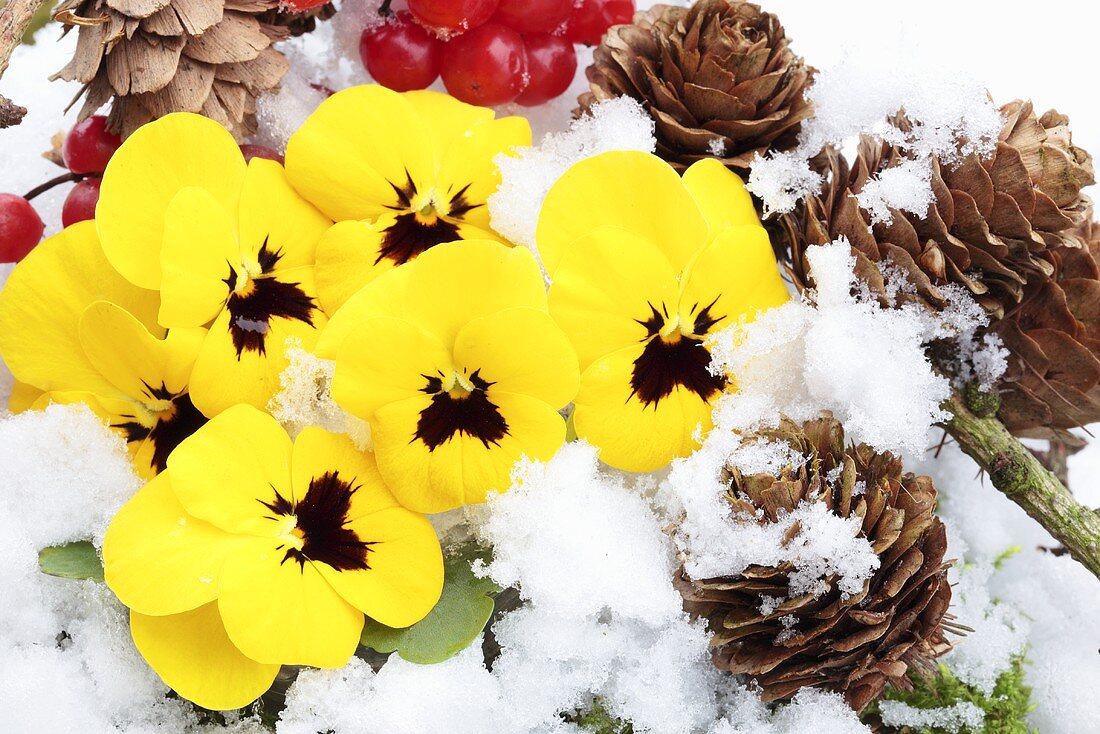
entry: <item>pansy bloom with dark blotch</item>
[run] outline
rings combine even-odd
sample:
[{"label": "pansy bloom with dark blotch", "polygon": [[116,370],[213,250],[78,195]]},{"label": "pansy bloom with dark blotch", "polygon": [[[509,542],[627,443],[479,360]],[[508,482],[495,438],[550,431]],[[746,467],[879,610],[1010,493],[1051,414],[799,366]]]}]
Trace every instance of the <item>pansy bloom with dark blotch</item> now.
[{"label": "pansy bloom with dark blotch", "polygon": [[192,404],[188,391],[190,375],[205,334],[203,329],[175,329],[167,332],[156,323],[157,293],[139,288],[122,278],[108,263],[99,244],[93,222],[82,222],[43,242],[17,266],[0,295],[0,354],[19,382],[20,389],[13,391],[12,410],[42,408],[51,403],[85,403],[127,439],[136,469],[148,477],[163,469],[169,452],[207,420]]},{"label": "pansy bloom with dark blotch", "polygon": [[319,354],[337,360],[332,387],[333,398],[349,412],[370,422],[375,454],[382,477],[403,505],[422,512],[439,512],[484,500],[489,492],[508,490],[513,464],[523,456],[539,460],[550,459],[565,440],[565,423],[558,411],[574,399],[579,381],[577,358],[564,333],[549,316],[542,277],[531,251],[494,242],[472,240],[439,245],[406,265],[392,270],[363,288],[331,319],[317,347]]},{"label": "pansy bloom with dark blotch", "polygon": [[257,158],[247,164],[231,136],[219,124],[197,115],[173,114],[140,128],[114,155],[104,177],[97,221],[106,254],[118,270],[136,284],[160,290],[159,324],[169,328],[209,326],[191,377],[191,395],[195,406],[208,417],[241,401],[264,408],[279,385],[279,376],[288,363],[284,352],[289,341],[309,350],[326,320],[317,302],[313,268],[317,242],[332,222],[291,188],[279,163]]},{"label": "pansy bloom with dark blotch", "polygon": [[181,696],[211,710],[235,709],[251,703],[269,687],[282,664],[337,668],[346,664],[358,646],[365,615],[391,627],[408,627],[423,618],[439,600],[443,582],[442,552],[429,520],[400,506],[381,480],[370,453],[359,452],[349,439],[314,427],[304,429],[293,442],[273,417],[242,404],[224,411],[183,443],[169,456],[167,469],[136,494],[113,518],[103,544],[105,582],[130,610],[131,633],[138,650],[163,680]]},{"label": "pansy bloom with dark blotch", "polygon": [[289,140],[286,156],[287,177],[301,194],[338,223],[325,236],[317,248],[317,283],[321,305],[331,315],[359,288],[389,268],[407,262],[437,244],[463,239],[499,239],[491,228],[485,199],[497,188],[500,178],[494,157],[531,143],[528,121],[519,117],[494,118],[493,110],[472,106],[440,93],[425,91],[399,93],[373,84],[343,90],[324,101]]},{"label": "pansy bloom with dark blotch", "polygon": [[670,166],[651,154],[624,151],[600,154],[574,165],[551,189],[542,208],[537,231],[538,248],[552,279],[549,300],[551,314],[566,332],[579,355],[582,376],[573,419],[577,434],[600,448],[601,459],[615,467],[632,471],[654,471],[697,448],[697,436],[711,428],[711,403],[729,387],[723,376],[711,374],[707,337],[715,331],[754,318],[759,311],[784,303],[788,297],[769,241],[740,178],[712,159],[692,165],[681,179]]}]

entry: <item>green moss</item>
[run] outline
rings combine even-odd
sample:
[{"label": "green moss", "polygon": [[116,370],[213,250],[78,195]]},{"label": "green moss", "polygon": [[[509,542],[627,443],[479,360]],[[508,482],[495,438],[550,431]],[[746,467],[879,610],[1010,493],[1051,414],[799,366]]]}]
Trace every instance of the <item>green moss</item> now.
[{"label": "green moss", "polygon": [[[914,690],[909,692],[888,688],[885,699],[898,700],[916,708],[928,709],[950,706],[958,702],[969,702],[975,704],[985,712],[985,724],[980,732],[963,730],[965,734],[1037,734],[1037,730],[1028,726],[1024,716],[1034,708],[1030,700],[1031,689],[1023,683],[1025,658],[1019,655],[1013,662],[1012,667],[1001,674],[997,681],[993,693],[988,696],[962,682],[945,665],[939,664],[939,675],[927,680],[914,680]],[[887,733],[914,734],[948,734],[945,730],[937,728],[916,730],[905,728],[901,730],[883,729]],[[877,720],[878,714],[877,706],[873,705],[862,714],[865,721]]]},{"label": "green moss", "polygon": [[579,713],[565,718],[577,724],[587,732],[594,734],[633,734],[633,728],[628,722],[624,722],[611,715],[606,709],[600,699],[596,699],[588,710]]}]

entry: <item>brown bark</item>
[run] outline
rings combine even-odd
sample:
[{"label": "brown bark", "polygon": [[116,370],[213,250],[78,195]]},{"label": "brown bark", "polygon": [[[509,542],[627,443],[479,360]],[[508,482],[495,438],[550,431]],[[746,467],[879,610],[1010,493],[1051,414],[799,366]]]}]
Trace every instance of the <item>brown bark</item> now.
[{"label": "brown bark", "polygon": [[[8,0],[0,11],[0,78],[7,69],[12,53],[21,41],[33,17],[46,0]],[[27,110],[0,94],[0,129],[20,124]]]}]

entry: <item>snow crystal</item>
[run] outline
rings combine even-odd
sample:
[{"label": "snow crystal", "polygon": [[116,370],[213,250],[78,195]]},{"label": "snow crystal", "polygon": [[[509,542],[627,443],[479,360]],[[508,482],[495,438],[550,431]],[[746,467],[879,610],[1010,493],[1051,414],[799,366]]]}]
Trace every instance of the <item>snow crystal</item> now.
[{"label": "snow crystal", "polygon": [[568,131],[546,135],[538,146],[518,149],[514,156],[502,155],[497,158],[502,181],[497,191],[489,197],[488,204],[493,228],[514,243],[526,246],[536,251],[535,236],[539,212],[546,194],[558,178],[571,166],[582,159],[611,150],[635,150],[654,152],[656,143],[653,134],[653,122],[637,102],[626,96],[598,103],[586,114],[572,123]]},{"label": "snow crystal", "polygon": [[770,152],[766,158],[756,154],[752,162],[746,188],[762,202],[764,216],[786,213],[792,211],[800,200],[819,191],[823,182],[822,176],[811,169],[808,156],[801,156],[794,152]]},{"label": "snow crystal", "polygon": [[1080,503],[1095,509],[1100,506],[1100,441],[1092,438],[1100,435],[1100,424],[1093,424],[1078,432],[1085,438],[1090,439],[1087,445],[1080,451],[1070,456],[1067,461],[1069,486]]},{"label": "snow crystal", "polygon": [[325,91],[312,87],[310,80],[298,69],[293,66],[281,80],[279,89],[275,92],[262,95],[258,98],[256,111],[257,131],[253,138],[254,143],[266,146],[280,152],[285,150],[288,139],[326,97]]},{"label": "snow crystal", "polygon": [[934,201],[931,186],[932,167],[929,159],[919,159],[905,162],[899,166],[882,171],[870,179],[856,197],[859,205],[869,213],[872,224],[889,224],[892,220],[891,209],[903,210],[919,216],[924,216]]},{"label": "snow crystal", "polygon": [[900,701],[882,700],[879,705],[882,722],[887,726],[900,728],[911,727],[922,730],[933,728],[943,730],[952,734],[962,731],[981,732],[984,725],[985,715],[983,710],[975,704],[967,701],[960,701],[948,707],[925,709],[916,708]]},{"label": "snow crystal", "polygon": [[294,436],[307,426],[317,426],[334,433],[348,434],[360,450],[370,450],[372,443],[369,423],[349,414],[336,404],[331,395],[331,384],[335,369],[335,362],[321,358],[301,348],[299,340],[296,346],[288,342],[286,353],[289,363],[280,375],[280,390],[270,400],[268,410]]},{"label": "snow crystal", "polygon": [[838,694],[811,688],[805,688],[797,692],[788,703],[780,704],[772,711],[760,701],[755,691],[731,680],[726,681],[724,693],[723,718],[710,729],[708,734],[804,734],[809,731],[818,734],[870,734],[870,729],[860,722],[856,714]]}]

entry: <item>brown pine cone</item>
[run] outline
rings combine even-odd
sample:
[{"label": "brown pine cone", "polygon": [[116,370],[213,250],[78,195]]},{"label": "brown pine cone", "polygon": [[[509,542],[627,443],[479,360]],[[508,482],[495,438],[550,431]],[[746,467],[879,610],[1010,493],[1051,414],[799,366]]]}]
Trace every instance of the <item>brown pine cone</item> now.
[{"label": "brown pine cone", "polygon": [[309,28],[313,12],[303,21],[303,14],[283,12],[281,0],[71,0],[59,6],[56,16],[63,22],[80,26],[77,47],[73,60],[53,77],[83,83],[84,104],[79,115],[83,120],[113,99],[108,126],[125,137],[150,120],[178,111],[200,113],[221,123],[240,140],[254,132],[257,95],[276,90],[289,65],[284,57],[271,44]]},{"label": "brown pine cone", "polygon": [[[707,618],[712,635],[713,659],[719,668],[751,677],[761,686],[764,701],[787,699],[804,686],[820,686],[840,692],[854,709],[860,710],[880,696],[885,686],[909,687],[907,673],[927,669],[930,661],[950,648],[942,630],[952,591],[947,580],[945,527],[933,513],[937,492],[930,478],[902,473],[901,460],[863,445],[845,447],[843,427],[830,416],[799,425],[787,421],[765,438],[785,441],[808,459],[801,467],[784,469],[778,478],[768,474],[745,476],[732,467],[728,473],[730,510],[746,522],[780,522],[801,503],[821,503],[841,517],[861,517],[859,536],[869,541],[881,564],[858,593],[845,597],[834,577],[825,578],[826,591],[816,596],[805,594],[788,599],[790,577],[796,570],[789,562],[774,567],[751,566],[738,576],[691,580],[681,572],[676,582],[690,615]],[[786,534],[793,539],[801,531],[796,523]]]},{"label": "brown pine cone", "polygon": [[1001,335],[1011,353],[1008,373],[998,388],[1004,402],[999,417],[1018,435],[1048,436],[1064,429],[1100,420],[1100,395],[1091,395],[1100,380],[1100,349],[1083,323],[1100,304],[1080,302],[1085,292],[1075,283],[1077,304],[1070,308],[1059,282],[1095,267],[1090,256],[1084,256],[1082,228],[1088,223],[1091,202],[1080,190],[1095,181],[1090,155],[1072,144],[1067,118],[1053,110],[1037,117],[1029,102],[1015,101],[1000,108],[1005,121],[995,152],[984,160],[972,154],[953,167],[933,160],[933,204],[922,217],[891,209],[892,222],[875,224],[854,198],[875,175],[910,160],[895,147],[864,138],[851,167],[836,151],[827,150],[816,160],[826,175],[824,189],[778,221],[792,278],[800,289],[813,285],[804,253],[808,246],[830,242],[843,235],[852,244],[860,277],[877,293],[885,294],[882,262],[901,268],[918,293],[916,299],[937,310],[948,303],[941,287],[952,282],[965,288],[991,317],[991,330]]},{"label": "brown pine cone", "polygon": [[779,19],[751,3],[734,0],[700,0],[690,7],[658,5],[635,15],[633,24],[612,27],[594,54],[594,61],[587,71],[591,91],[579,97],[582,109],[588,110],[595,102],[628,95],[640,101],[655,121],[658,155],[681,169],[702,158],[715,157],[734,169],[746,170],[756,153],[793,148],[801,121],[810,116],[811,108],[803,95],[813,72],[791,49]]}]

